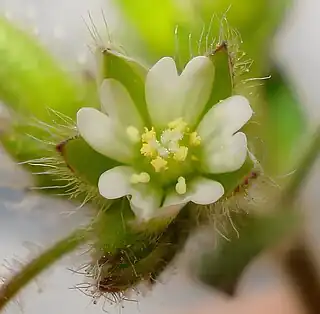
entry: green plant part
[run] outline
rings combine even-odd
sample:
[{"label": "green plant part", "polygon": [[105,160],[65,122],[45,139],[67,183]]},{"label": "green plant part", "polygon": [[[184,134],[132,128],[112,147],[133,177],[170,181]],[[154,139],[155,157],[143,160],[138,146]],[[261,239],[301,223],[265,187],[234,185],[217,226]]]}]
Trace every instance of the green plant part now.
[{"label": "green plant part", "polygon": [[[153,67],[145,67],[135,60],[107,48],[97,50],[99,92],[91,93],[93,101],[83,108],[89,86],[75,81],[64,73],[38,44],[5,21],[0,30],[16,40],[0,43],[0,57],[6,65],[0,75],[9,77],[9,85],[0,86],[0,96],[14,112],[17,119],[6,133],[2,134],[1,141],[14,158],[25,163],[35,175],[37,188],[44,191],[50,191],[93,207],[93,221],[88,233],[94,240],[92,244],[92,264],[88,269],[88,274],[94,281],[94,286],[101,292],[122,293],[145,280],[154,282],[158,276],[171,262],[183,246],[189,234],[197,225],[199,212],[205,209],[214,217],[214,203],[229,199],[252,171],[255,161],[248,149],[247,138],[243,131],[253,112],[246,98],[234,93],[242,69],[237,68],[238,54],[238,43],[221,40],[208,44],[210,37],[205,35],[203,42],[196,44],[200,54],[193,58],[182,44],[185,54],[176,60],[169,56],[159,59]],[[25,45],[26,52],[23,56],[15,50],[14,41],[20,46]],[[179,41],[188,33],[187,28],[181,28],[177,37]],[[96,109],[96,97],[100,97],[101,112]]]},{"label": "green plant part", "polygon": [[195,226],[194,222],[189,218],[190,212],[194,210],[191,206],[187,206],[178,216],[173,222],[168,224],[166,228],[156,234],[150,234],[148,239],[145,234],[140,234],[135,242],[129,242],[122,249],[118,249],[113,253],[104,248],[97,248],[93,250],[93,264],[88,267],[87,272],[88,277],[93,279],[93,295],[103,293],[109,294],[116,293],[120,295],[124,293],[129,289],[132,289],[142,282],[155,283],[158,277],[162,272],[173,260],[183,247],[188,236]]},{"label": "green plant part", "polygon": [[274,67],[271,72],[271,79],[266,81],[265,86],[265,97],[268,103],[266,124],[264,128],[267,147],[272,154],[269,154],[268,163],[266,166],[270,173],[281,175],[284,173],[292,171],[293,166],[297,161],[297,157],[298,153],[301,148],[302,141],[305,137],[308,128],[306,118],[297,96],[292,89],[283,75],[280,70]]},{"label": "green plant part", "polygon": [[[92,105],[96,105],[96,95],[92,88],[92,81],[76,80],[68,75],[36,40],[3,18],[0,18],[0,59],[1,63],[0,76],[0,99],[10,108],[12,121],[9,127],[2,131],[0,135],[1,142],[5,148],[16,161],[20,162],[34,173],[44,173],[35,177],[35,186],[48,187],[51,191],[53,186],[57,186],[57,181],[51,181],[59,179],[59,193],[65,192],[63,186],[69,183],[66,181],[62,182],[61,178],[53,177],[49,174],[44,175],[50,167],[44,168],[46,164],[52,162],[56,157],[55,145],[66,138],[74,135],[74,126],[72,122],[78,109],[88,102],[89,97]],[[59,166],[55,163],[54,167]]]}]

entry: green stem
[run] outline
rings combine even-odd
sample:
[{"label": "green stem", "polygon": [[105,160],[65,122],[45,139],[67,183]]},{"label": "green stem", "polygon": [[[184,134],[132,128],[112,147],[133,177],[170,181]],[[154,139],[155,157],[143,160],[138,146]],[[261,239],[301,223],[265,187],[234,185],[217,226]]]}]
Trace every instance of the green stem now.
[{"label": "green stem", "polygon": [[294,202],[297,196],[300,188],[307,177],[315,162],[319,154],[320,150],[320,126],[319,126],[311,142],[310,147],[305,155],[302,160],[293,177],[293,178],[283,193],[280,203],[284,209]]},{"label": "green stem", "polygon": [[[306,313],[311,314],[318,313],[320,302],[320,290],[319,273],[307,243],[301,235],[301,237],[296,244],[295,242],[285,255],[283,261],[285,269],[296,289],[296,291],[302,303],[305,307]],[[316,134],[315,134],[308,151],[301,162],[300,166],[297,170],[294,177],[287,187],[283,194],[281,201],[282,208],[288,209],[295,199],[298,194],[300,188],[307,177],[315,162],[320,152],[320,127],[318,127]]]},{"label": "green stem", "polygon": [[55,244],[39,256],[33,260],[23,268],[20,272],[15,275],[2,286],[0,290],[0,311],[3,310],[7,303],[15,297],[17,293],[45,269],[54,263],[58,260],[64,255],[72,251],[81,244],[85,243],[88,239],[86,229],[78,229],[66,237]]}]

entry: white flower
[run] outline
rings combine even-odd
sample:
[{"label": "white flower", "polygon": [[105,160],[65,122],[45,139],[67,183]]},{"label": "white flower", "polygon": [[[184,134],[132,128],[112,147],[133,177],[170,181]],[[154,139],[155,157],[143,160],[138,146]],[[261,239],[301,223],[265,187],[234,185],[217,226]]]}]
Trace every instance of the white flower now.
[{"label": "white flower", "polygon": [[213,203],[223,196],[224,188],[219,182],[209,179],[209,175],[231,172],[239,169],[247,158],[247,142],[245,134],[237,131],[252,117],[252,110],[247,99],[241,96],[233,96],[216,104],[202,116],[211,93],[214,79],[214,65],[208,57],[198,56],[191,60],[179,76],[173,58],[166,57],[157,62],[148,72],[145,85],[145,95],[150,121],[144,121],[128,92],[121,83],[113,79],[104,80],[101,89],[102,112],[92,108],[83,108],[78,111],[77,124],[80,134],[89,145],[98,152],[123,164],[104,172],[99,179],[98,187],[101,195],[109,200],[128,196],[132,209],[138,218],[144,220],[165,214],[174,215],[188,202],[204,205]]}]

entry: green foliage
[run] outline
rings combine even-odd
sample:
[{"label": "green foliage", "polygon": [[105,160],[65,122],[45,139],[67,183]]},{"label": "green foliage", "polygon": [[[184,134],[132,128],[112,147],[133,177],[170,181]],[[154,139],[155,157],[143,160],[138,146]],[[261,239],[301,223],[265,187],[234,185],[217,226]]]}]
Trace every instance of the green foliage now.
[{"label": "green foliage", "polygon": [[299,191],[303,185],[320,153],[320,128],[318,127],[317,131],[311,141],[310,145],[300,163],[300,165],[291,180],[282,193],[280,200],[275,208],[269,208],[270,214],[266,215],[237,215],[232,218],[240,236],[236,238],[233,232],[228,235],[230,241],[221,240],[217,247],[204,253],[200,260],[200,264],[198,268],[198,275],[202,281],[211,286],[220,289],[225,292],[231,294],[235,292],[236,286],[245,268],[255,257],[263,251],[277,244],[285,238],[293,235],[301,226],[301,212],[295,211],[295,201],[299,195]]},{"label": "green foliage", "polygon": [[[73,119],[78,109],[86,105],[96,106],[96,96],[92,89],[92,82],[77,82],[64,71],[43,47],[33,38],[3,18],[0,18],[0,98],[9,108],[14,110],[15,123],[5,134],[1,134],[1,142],[15,159],[23,161],[41,157],[52,153],[48,152],[48,147],[32,139],[28,134],[39,139],[51,141],[53,130],[45,130],[40,125],[39,121],[52,124],[55,119],[63,125],[63,121],[53,114],[53,111],[60,113]],[[90,96],[90,103],[86,102]],[[33,127],[36,123],[39,127]]]},{"label": "green foliage", "polygon": [[[118,163],[96,152],[79,136],[75,134],[74,122],[77,110],[85,106],[98,107],[96,88],[94,80],[78,82],[68,75],[44,49],[34,39],[0,17],[0,99],[14,110],[16,120],[11,129],[1,135],[1,140],[7,150],[15,159],[20,161],[53,156],[64,161],[64,169],[69,168],[70,181],[75,178],[83,184],[85,197],[91,197],[86,189],[97,186],[100,175]],[[239,45],[244,38],[243,48],[254,61],[250,76],[262,76],[267,67],[270,39],[281,19],[289,1],[264,0],[258,1],[188,0],[182,8],[174,0],[149,1],[114,0],[134,27],[144,44],[146,62],[154,63],[164,56],[174,56],[180,72],[194,54],[208,55],[215,65],[215,81],[207,110],[220,101],[236,93],[242,93],[246,86],[235,86],[242,78],[236,77],[243,66]],[[88,235],[93,240],[93,263],[101,268],[97,284],[123,291],[144,279],[155,279],[183,246],[189,234],[197,226],[189,216],[192,206],[186,206],[174,220],[170,218],[156,219],[144,224],[137,224],[127,198],[111,202],[95,203],[100,211],[90,226],[90,232],[73,234],[49,250],[29,265],[0,291],[0,308],[22,287],[43,269],[61,256],[87,240]],[[218,249],[203,255],[199,276],[207,284],[231,293],[244,269],[252,259],[265,249],[277,243],[296,229],[300,217],[296,213],[282,209],[290,206],[280,206],[278,212],[268,216],[237,215],[234,219],[241,236],[237,238],[230,235],[231,241],[220,241]],[[305,121],[298,101],[278,70],[273,68],[271,78],[260,90],[264,96],[252,105],[259,110],[263,107],[266,126],[269,161],[273,170],[279,172],[292,162],[292,155],[305,126]],[[98,49],[97,54],[99,72],[97,77],[99,85],[105,77],[120,81],[127,89],[148,126],[150,120],[146,108],[144,83],[148,68],[116,51]],[[209,177],[222,183],[228,197],[254,168],[253,162],[249,157],[238,171]],[[60,179],[58,170],[55,176],[47,176],[37,182],[42,186],[52,186]],[[56,125],[58,129],[66,122],[71,124],[64,134],[53,134]],[[249,139],[257,135],[256,130],[250,131]],[[40,141],[36,141],[27,134],[37,137]],[[31,120],[39,124],[32,127]],[[54,118],[50,111],[59,114]],[[233,30],[230,25],[235,26],[237,31]],[[256,88],[249,91],[254,94]]]},{"label": "green foliage", "polygon": [[237,283],[246,266],[260,253],[271,246],[278,244],[284,237],[295,231],[299,224],[300,216],[296,213],[291,211],[285,210],[266,216],[252,216],[240,217],[241,223],[238,218],[236,221],[240,237],[231,236],[229,241],[221,240],[217,248],[204,254],[201,258],[201,262],[198,275],[203,282],[213,287],[221,290],[229,294],[233,294]]},{"label": "green foliage", "polygon": [[[203,0],[199,1],[195,0],[190,0],[194,5],[195,10],[207,26],[209,24],[213,14],[221,18],[225,17],[228,23],[237,30],[239,38],[243,38],[243,45],[242,49],[254,62],[251,70],[250,75],[261,75],[261,71],[265,70],[265,64],[266,58],[270,51],[271,40],[272,36],[280,23],[289,5],[293,1],[289,0],[263,0],[259,1],[251,0],[231,0],[227,1],[223,0]],[[228,29],[225,27],[220,29],[222,33],[228,36]],[[220,36],[218,28],[216,29],[213,37]]]},{"label": "green foliage", "polygon": [[37,40],[33,38],[2,18],[0,20],[0,97],[5,103],[15,110],[22,113],[31,114],[41,120],[48,122],[49,118],[47,109],[50,108],[74,118],[77,109],[83,106],[83,100],[84,96],[81,89],[60,67],[53,59],[46,50],[41,47]]},{"label": "green foliage", "polygon": [[[287,0],[276,1],[264,0],[260,1],[248,0],[241,1],[235,0],[217,0],[213,1],[207,0],[189,0],[179,6],[177,2],[171,0],[151,2],[147,0],[136,1],[120,0],[114,0],[131,23],[128,27],[134,26],[146,45],[152,63],[163,56],[176,56],[180,63],[180,69],[184,65],[192,53],[197,54],[199,49],[202,54],[207,51],[214,40],[218,43],[236,35],[241,39],[239,34],[245,39],[243,48],[254,61],[253,70],[254,75],[261,74],[261,70],[264,69],[264,61],[269,51],[270,39],[284,14],[287,7],[291,1]],[[238,30],[232,34],[229,23]],[[224,20],[226,16],[228,23]]]},{"label": "green foliage", "polygon": [[161,56],[175,56],[176,42],[174,33],[177,24],[190,25],[191,12],[189,10],[180,8],[171,0],[159,0],[153,1],[143,0],[139,1],[121,0],[114,0],[129,21],[128,28],[134,26],[146,49],[150,52],[149,59],[152,63],[157,61]]},{"label": "green foliage", "polygon": [[267,119],[264,128],[266,133],[265,137],[268,145],[267,149],[268,159],[268,167],[271,172],[280,174],[291,170],[299,155],[301,145],[301,141],[306,131],[306,118],[299,101],[292,88],[289,87],[288,83],[280,72],[275,67],[271,72],[271,79],[265,82],[265,89],[267,105]]}]

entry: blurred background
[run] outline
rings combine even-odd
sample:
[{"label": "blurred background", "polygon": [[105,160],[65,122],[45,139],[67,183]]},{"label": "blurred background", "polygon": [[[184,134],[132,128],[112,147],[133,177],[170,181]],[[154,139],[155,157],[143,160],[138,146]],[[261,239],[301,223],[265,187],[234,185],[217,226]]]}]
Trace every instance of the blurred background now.
[{"label": "blurred background", "polygon": [[[93,304],[93,300],[73,287],[82,280],[81,275],[74,274],[68,268],[79,264],[79,258],[87,258],[78,254],[66,258],[39,278],[37,283],[30,286],[8,310],[10,314],[20,313],[33,314],[45,312],[49,314],[61,311],[65,313],[102,313],[102,305],[109,313],[143,313],[172,311],[200,301],[213,293],[194,283],[188,274],[182,257],[179,270],[174,269],[169,271],[164,275],[161,283],[144,295],[128,297],[134,300],[123,303],[123,307],[110,305],[102,299],[98,301],[98,305]],[[0,151],[0,260],[3,264],[0,268],[0,276],[4,277],[19,267],[19,264],[48,244],[87,220],[84,209],[73,213],[75,209],[72,205],[23,192],[23,188],[27,186],[30,178]],[[85,70],[94,71],[94,62],[91,47],[93,43],[87,28],[94,21],[98,28],[103,26],[103,15],[107,18],[110,34],[121,24],[119,12],[106,0],[71,0],[67,1],[57,0],[0,0],[0,14],[11,20],[36,35],[40,40],[64,65],[68,69],[76,74]],[[311,128],[320,122],[320,111],[319,104],[320,90],[318,86],[320,69],[319,51],[320,47],[320,21],[318,15],[320,4],[317,0],[300,0],[295,2],[271,45],[273,55],[283,67],[303,103]],[[307,210],[308,236],[320,265],[320,251],[317,246],[320,242],[318,203],[320,205],[320,195],[318,187],[320,176],[320,162],[315,165],[313,173],[305,187],[301,201]],[[281,280],[277,267],[268,257],[261,257],[248,270],[240,287],[242,291],[272,284],[277,285]]]}]

